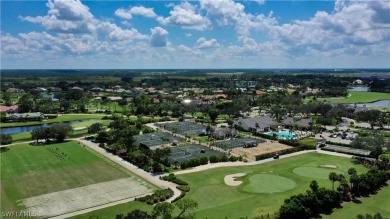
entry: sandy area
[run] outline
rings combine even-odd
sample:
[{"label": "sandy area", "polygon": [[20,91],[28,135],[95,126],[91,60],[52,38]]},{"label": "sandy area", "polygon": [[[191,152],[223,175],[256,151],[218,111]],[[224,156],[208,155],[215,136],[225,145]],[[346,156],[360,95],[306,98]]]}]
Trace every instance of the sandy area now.
[{"label": "sandy area", "polygon": [[90,185],[67,190],[45,194],[28,198],[22,200],[22,204],[26,207],[27,211],[36,213],[38,216],[47,217],[53,216],[101,205],[112,202],[128,198],[135,197],[152,193],[152,189],[143,181],[134,177],[131,177],[100,183]]},{"label": "sandy area", "polygon": [[334,165],[322,165],[319,167],[330,168],[335,169],[338,167]]},{"label": "sandy area", "polygon": [[224,182],[229,186],[238,186],[243,183],[241,182],[243,181],[235,181],[235,178],[238,177],[244,176],[247,174],[243,173],[238,173],[236,174],[226,175],[224,178]]},{"label": "sandy area", "polygon": [[82,130],[87,128],[85,127],[77,127],[73,128],[73,130]]}]

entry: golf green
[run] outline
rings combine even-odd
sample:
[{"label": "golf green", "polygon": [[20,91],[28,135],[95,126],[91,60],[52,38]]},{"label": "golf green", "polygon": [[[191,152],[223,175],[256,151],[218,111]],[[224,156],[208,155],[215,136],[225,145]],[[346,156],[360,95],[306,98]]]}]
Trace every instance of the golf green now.
[{"label": "golf green", "polygon": [[256,174],[249,177],[249,184],[245,185],[242,189],[243,191],[251,193],[274,193],[287,191],[293,189],[296,185],[296,183],[292,180],[288,178],[276,175],[270,174]]},{"label": "golf green", "polygon": [[338,174],[345,174],[344,172],[339,170],[326,168],[314,167],[298,167],[294,169],[293,172],[298,175],[307,177],[312,178],[324,179],[328,179],[330,173],[333,172],[337,173]]}]

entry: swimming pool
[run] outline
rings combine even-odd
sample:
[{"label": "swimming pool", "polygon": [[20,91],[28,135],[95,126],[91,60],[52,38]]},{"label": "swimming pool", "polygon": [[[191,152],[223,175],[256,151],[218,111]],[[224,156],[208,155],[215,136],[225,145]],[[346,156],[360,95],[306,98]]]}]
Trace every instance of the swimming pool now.
[{"label": "swimming pool", "polygon": [[[295,134],[288,131],[278,131],[280,132],[275,132],[278,137],[280,137],[288,139],[297,139],[297,136]],[[272,136],[273,136],[274,132],[270,132],[266,133],[267,135]]]}]

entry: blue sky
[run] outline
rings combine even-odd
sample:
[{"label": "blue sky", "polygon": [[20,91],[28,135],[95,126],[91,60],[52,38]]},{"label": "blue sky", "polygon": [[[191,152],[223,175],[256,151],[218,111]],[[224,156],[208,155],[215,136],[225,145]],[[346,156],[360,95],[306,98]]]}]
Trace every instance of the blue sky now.
[{"label": "blue sky", "polygon": [[207,68],[390,68],[390,0],[374,1],[312,1],[246,0],[240,1],[224,0],[174,1],[107,1],[53,0],[7,1],[1,0],[1,69],[29,68],[36,69],[100,69]]}]

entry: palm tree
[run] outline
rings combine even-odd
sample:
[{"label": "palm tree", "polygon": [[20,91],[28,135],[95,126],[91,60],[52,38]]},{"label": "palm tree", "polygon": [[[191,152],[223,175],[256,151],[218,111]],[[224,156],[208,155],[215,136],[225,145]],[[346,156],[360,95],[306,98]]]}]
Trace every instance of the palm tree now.
[{"label": "palm tree", "polygon": [[329,174],[329,180],[333,181],[332,182],[332,190],[334,190],[334,182],[338,180],[339,176],[336,174],[338,173],[332,172]]},{"label": "palm tree", "polygon": [[350,177],[351,189],[353,185],[352,180],[353,182],[352,177],[354,177],[354,174],[356,177],[357,172],[355,168],[352,167],[348,169],[348,173]]},{"label": "palm tree", "polygon": [[319,186],[316,180],[314,180],[310,183],[310,187],[313,192],[316,192],[318,190]]}]

